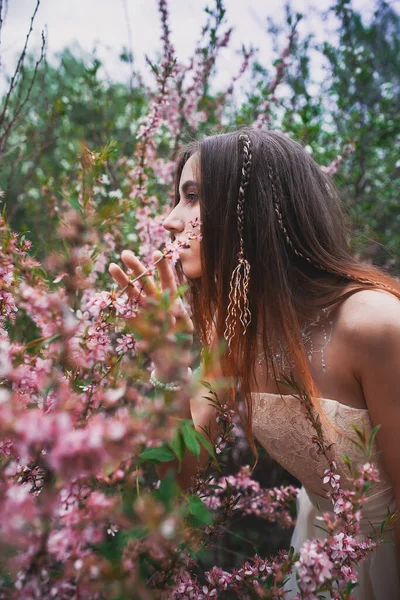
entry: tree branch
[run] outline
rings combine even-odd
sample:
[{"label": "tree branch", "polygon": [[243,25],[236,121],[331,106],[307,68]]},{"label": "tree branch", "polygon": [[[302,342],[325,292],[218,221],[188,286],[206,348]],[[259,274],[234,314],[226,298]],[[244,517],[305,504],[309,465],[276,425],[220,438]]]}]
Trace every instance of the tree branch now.
[{"label": "tree branch", "polygon": [[[13,75],[11,79],[9,88],[6,96],[4,105],[2,111],[0,115],[0,129],[4,122],[7,110],[11,96],[16,86],[24,62],[29,41],[31,34],[33,30],[33,24],[40,4],[40,0],[38,0],[33,14],[31,18],[30,26],[25,42],[23,49],[20,55]],[[2,6],[2,0],[1,0],[1,8]],[[44,36],[42,33],[42,40]]]}]

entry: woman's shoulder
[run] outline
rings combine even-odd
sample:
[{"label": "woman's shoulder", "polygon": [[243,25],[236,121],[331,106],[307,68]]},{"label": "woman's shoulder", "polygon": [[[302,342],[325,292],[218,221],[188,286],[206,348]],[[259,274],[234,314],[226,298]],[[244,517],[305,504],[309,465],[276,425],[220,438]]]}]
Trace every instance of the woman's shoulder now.
[{"label": "woman's shoulder", "polygon": [[[369,343],[378,341],[380,339],[389,339],[385,337],[400,333],[400,299],[390,292],[379,288],[373,288],[369,289],[359,289],[350,296],[341,302],[337,314],[337,324],[341,335],[348,339],[350,343]],[[352,290],[356,289],[353,285]]]},{"label": "woman's shoulder", "polygon": [[[394,362],[398,365],[398,357],[400,357],[400,301],[394,294],[380,289],[364,289],[358,291],[342,301],[338,307],[335,322],[335,336],[338,342],[340,361],[344,366],[346,370],[360,385],[362,381],[364,398],[367,406],[370,406],[371,400],[366,398],[364,388],[365,382],[371,373],[384,373]],[[391,366],[389,370],[398,370],[398,366]]]}]

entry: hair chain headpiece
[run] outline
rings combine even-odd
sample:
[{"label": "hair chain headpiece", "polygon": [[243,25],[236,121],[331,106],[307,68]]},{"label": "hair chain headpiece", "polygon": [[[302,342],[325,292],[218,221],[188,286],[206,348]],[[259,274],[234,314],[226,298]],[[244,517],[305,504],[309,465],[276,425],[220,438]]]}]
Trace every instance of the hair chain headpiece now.
[{"label": "hair chain headpiece", "polygon": [[[283,220],[281,207],[276,187],[273,167],[271,162],[272,158],[270,152],[269,160],[267,164],[268,177],[269,179],[273,197],[274,209],[275,213],[276,213],[279,226],[283,233],[286,242],[297,256],[303,259],[316,268],[324,271],[328,273],[333,273],[337,275],[344,276],[352,280],[369,285],[376,285],[376,282],[366,278],[358,277],[356,278],[346,273],[343,273],[338,271],[330,270],[306,256],[297,249],[290,238],[287,230],[284,224]],[[393,288],[383,284],[378,284],[389,291],[394,292]]]},{"label": "hair chain headpiece", "polygon": [[243,335],[245,334],[250,323],[251,319],[251,313],[249,309],[249,304],[248,293],[250,277],[250,265],[244,255],[244,215],[245,195],[249,182],[252,162],[251,143],[250,137],[244,133],[239,134],[239,140],[242,144],[243,158],[237,208],[237,224],[239,236],[239,251],[237,257],[238,263],[232,273],[230,284],[229,302],[225,324],[225,329],[224,336],[227,341],[229,350],[231,350],[231,344],[234,337],[238,318],[243,328]]},{"label": "hair chain headpiece", "polygon": [[319,269],[326,270],[323,266],[315,263],[309,258],[296,249],[291,239],[283,222],[282,213],[279,198],[276,187],[274,179],[274,171],[271,162],[271,154],[270,159],[267,164],[267,170],[273,197],[274,210],[277,216],[278,224],[284,235],[286,242],[290,247],[295,254],[308,262]]}]

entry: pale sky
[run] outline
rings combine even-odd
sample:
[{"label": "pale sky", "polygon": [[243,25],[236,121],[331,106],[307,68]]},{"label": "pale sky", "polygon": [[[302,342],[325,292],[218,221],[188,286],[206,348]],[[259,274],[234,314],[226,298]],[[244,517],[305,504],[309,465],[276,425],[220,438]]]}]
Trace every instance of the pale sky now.
[{"label": "pale sky", "polygon": [[[39,47],[41,30],[45,28],[47,32],[47,53],[49,60],[58,51],[77,43],[88,53],[96,46],[98,57],[102,60],[109,75],[113,78],[128,81],[130,71],[118,61],[118,55],[124,45],[129,47],[128,26],[132,32],[132,43],[136,66],[146,69],[144,55],[155,58],[160,48],[160,24],[156,0],[41,0],[32,37],[31,49]],[[247,45],[252,44],[259,49],[261,62],[268,65],[272,57],[270,37],[265,33],[267,16],[272,16],[280,22],[284,17],[284,2],[277,0],[225,0],[228,24],[235,28],[230,47],[222,52],[218,66],[218,87],[225,88],[241,62],[236,53],[243,43]],[[170,22],[173,42],[180,60],[184,60],[190,55],[206,17],[202,8],[207,4],[212,6],[213,0],[169,0]],[[9,0],[9,8],[2,35],[1,50],[3,69],[9,73],[15,64],[17,53],[22,48],[36,0]],[[332,19],[322,24],[315,12],[315,7],[322,9],[332,4],[332,0],[292,0],[291,5],[306,16],[301,25],[299,32],[315,32],[320,39],[331,38],[329,31],[334,23]],[[353,0],[353,5],[368,18],[374,5],[373,0]],[[129,25],[126,17],[128,11]]]}]

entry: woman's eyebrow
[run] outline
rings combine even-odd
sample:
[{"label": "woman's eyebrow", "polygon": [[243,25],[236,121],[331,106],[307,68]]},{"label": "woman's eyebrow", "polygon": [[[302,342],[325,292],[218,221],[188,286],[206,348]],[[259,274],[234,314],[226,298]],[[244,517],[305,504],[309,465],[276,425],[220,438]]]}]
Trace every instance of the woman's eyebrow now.
[{"label": "woman's eyebrow", "polygon": [[181,188],[181,192],[185,193],[190,187],[194,186],[198,188],[199,186],[199,185],[196,181],[192,180],[189,180],[185,181]]}]

